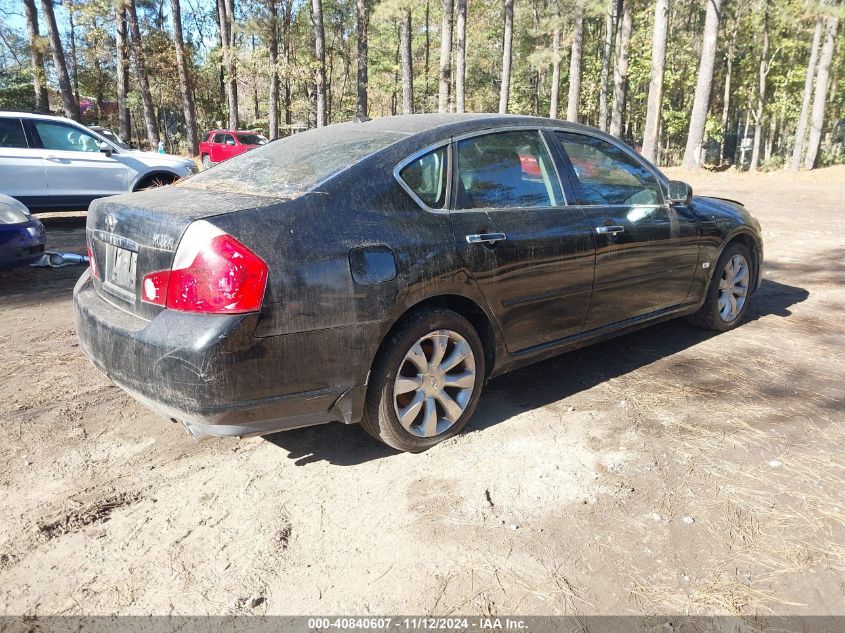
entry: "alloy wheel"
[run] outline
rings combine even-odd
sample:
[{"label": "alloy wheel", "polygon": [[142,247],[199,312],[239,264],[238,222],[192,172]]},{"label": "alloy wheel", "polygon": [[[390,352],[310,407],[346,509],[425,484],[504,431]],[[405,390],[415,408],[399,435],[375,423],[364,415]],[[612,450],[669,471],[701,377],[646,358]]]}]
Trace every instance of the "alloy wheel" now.
[{"label": "alloy wheel", "polygon": [[743,255],[735,254],[725,265],[719,284],[718,311],[723,321],[732,322],[739,316],[743,309],[748,295],[750,275],[750,268],[747,261]]},{"label": "alloy wheel", "polygon": [[414,435],[427,438],[434,437],[447,431],[458,421],[470,402],[476,384],[476,371],[475,360],[471,347],[464,337],[452,330],[436,330],[423,336],[413,344],[400,363],[393,388],[395,413],[403,428]]}]

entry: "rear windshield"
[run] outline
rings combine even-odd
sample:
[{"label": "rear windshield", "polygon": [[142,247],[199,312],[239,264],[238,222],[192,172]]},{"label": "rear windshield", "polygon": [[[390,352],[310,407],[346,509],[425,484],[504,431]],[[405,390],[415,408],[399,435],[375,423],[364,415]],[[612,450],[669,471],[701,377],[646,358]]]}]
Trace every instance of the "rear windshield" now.
[{"label": "rear windshield", "polygon": [[272,142],[223,162],[184,181],[180,185],[185,187],[280,197],[295,197],[306,192],[328,177],[353,165],[364,158],[407,136],[401,133],[362,128],[360,124],[341,124],[295,134]]}]

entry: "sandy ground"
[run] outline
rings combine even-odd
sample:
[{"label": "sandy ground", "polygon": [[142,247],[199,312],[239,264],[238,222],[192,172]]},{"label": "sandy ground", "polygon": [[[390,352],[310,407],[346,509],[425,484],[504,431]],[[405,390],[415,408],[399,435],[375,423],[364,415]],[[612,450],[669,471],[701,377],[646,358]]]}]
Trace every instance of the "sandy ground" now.
[{"label": "sandy ground", "polygon": [[[268,437],[197,444],[178,426],[159,418],[116,389],[83,358],[74,337],[70,290],[81,269],[28,269],[0,274],[0,612],[10,614],[428,613],[433,614],[708,613],[845,614],[845,416],[843,412],[845,296],[845,168],[802,175],[673,174],[689,180],[697,191],[743,200],[763,223],[767,261],[763,285],[740,329],[716,336],[673,321],[492,380],[467,433],[421,455],[397,454],[369,439],[359,428],[335,424]],[[82,217],[48,218],[49,248],[84,251]]]}]

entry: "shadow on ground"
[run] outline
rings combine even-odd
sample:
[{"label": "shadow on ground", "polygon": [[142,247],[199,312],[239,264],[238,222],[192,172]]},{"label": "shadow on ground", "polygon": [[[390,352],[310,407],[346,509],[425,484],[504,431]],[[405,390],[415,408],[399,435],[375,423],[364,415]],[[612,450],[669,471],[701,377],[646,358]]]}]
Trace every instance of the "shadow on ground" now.
[{"label": "shadow on ground", "polygon": [[[487,385],[469,427],[471,431],[478,432],[524,412],[551,404],[593,387],[609,379],[620,376],[687,349],[719,334],[694,328],[681,318],[568,353],[492,379]],[[269,442],[289,452],[289,457],[301,465],[322,460],[338,465],[354,465],[396,454],[393,450],[372,439],[358,426],[348,426],[337,423],[275,434],[264,438]],[[793,306],[807,299],[809,292],[802,288],[765,279],[752,301],[745,319],[746,323],[767,316],[789,317]]]}]

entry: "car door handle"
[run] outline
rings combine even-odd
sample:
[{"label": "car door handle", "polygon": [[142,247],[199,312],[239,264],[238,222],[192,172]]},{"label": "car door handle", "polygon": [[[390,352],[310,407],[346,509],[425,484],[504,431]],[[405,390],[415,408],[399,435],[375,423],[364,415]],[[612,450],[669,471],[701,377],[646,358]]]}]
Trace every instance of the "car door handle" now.
[{"label": "car door handle", "polygon": [[607,226],[597,226],[595,229],[597,234],[615,236],[616,234],[624,232],[625,230],[624,226],[616,225],[611,225]]},{"label": "car door handle", "polygon": [[493,244],[499,241],[507,240],[507,236],[503,233],[484,233],[480,234],[474,234],[466,235],[466,240],[469,244],[482,243],[488,243]]}]

